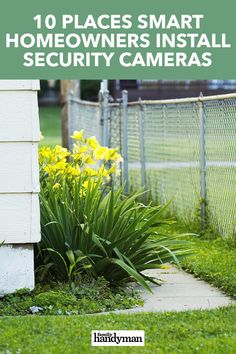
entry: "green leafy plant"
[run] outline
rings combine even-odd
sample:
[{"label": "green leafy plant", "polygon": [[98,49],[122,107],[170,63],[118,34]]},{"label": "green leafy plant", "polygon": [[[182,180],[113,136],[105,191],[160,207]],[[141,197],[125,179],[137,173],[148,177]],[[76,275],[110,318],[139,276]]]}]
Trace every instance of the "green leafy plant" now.
[{"label": "green leafy plant", "polygon": [[35,290],[31,292],[29,289],[22,289],[13,294],[7,295],[0,299],[0,316],[18,316],[31,315],[35,316],[56,315],[73,315],[109,311],[119,309],[131,308],[142,305],[143,301],[139,299],[139,294],[131,287],[117,287],[113,288],[104,278],[93,279],[86,276],[79,285],[74,287],[72,291],[68,284],[56,283],[44,286],[37,284]]},{"label": "green leafy plant", "polygon": [[[69,285],[71,289],[74,287],[73,279],[77,277],[76,276],[80,274],[81,268],[77,265],[87,258],[86,256],[78,256],[82,253],[79,250],[73,251],[69,248],[67,252],[66,250],[65,257],[67,258],[64,258],[62,254],[51,248],[47,248],[46,250],[47,252],[51,252],[57,255],[62,262],[64,263],[66,275],[67,276]],[[85,269],[87,268],[87,269],[91,267],[91,265],[90,264],[86,265],[83,264],[82,268]],[[53,263],[49,263],[49,266],[55,265]],[[45,268],[48,269],[48,266]],[[69,265],[68,263],[69,260]]]},{"label": "green leafy plant", "polygon": [[55,193],[54,189],[48,186],[46,191],[42,190],[40,198],[41,204],[42,239],[39,249],[39,256],[43,265],[49,268],[51,274],[62,281],[75,280],[79,273],[87,272],[94,277],[104,276],[111,283],[118,283],[133,278],[144,287],[150,290],[146,280],[155,281],[141,273],[147,269],[159,267],[164,263],[172,261],[178,262],[178,258],[190,253],[189,244],[180,237],[158,234],[159,227],[164,224],[172,224],[173,220],[165,219],[164,214],[168,206],[159,206],[145,205],[137,202],[140,192],[128,197],[123,197],[123,187],[116,191],[109,190],[104,185],[102,178],[95,182],[91,179],[87,180],[86,189],[84,189],[84,180],[82,177],[73,182],[73,186],[69,186],[65,183],[61,186],[60,193]]}]

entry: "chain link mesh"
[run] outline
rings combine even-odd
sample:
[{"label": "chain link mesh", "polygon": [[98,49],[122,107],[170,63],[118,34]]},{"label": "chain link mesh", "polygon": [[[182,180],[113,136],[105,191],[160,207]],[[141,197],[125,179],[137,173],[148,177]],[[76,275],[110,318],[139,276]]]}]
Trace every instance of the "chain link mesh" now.
[{"label": "chain link mesh", "polygon": [[200,180],[199,167],[199,128],[197,108],[196,104],[172,104],[170,105],[149,105],[145,107],[145,146],[146,168],[148,188],[151,192],[152,199],[160,203],[166,203],[173,198],[173,208],[176,215],[185,221],[191,220],[195,217],[200,198],[199,193]]},{"label": "chain link mesh", "polygon": [[139,113],[140,115],[139,109],[139,105],[133,106],[128,108],[128,135],[127,133],[128,139],[128,157],[129,179],[130,192],[142,190],[141,168],[140,151],[140,134]]},{"label": "chain link mesh", "polygon": [[223,235],[231,235],[235,233],[236,210],[235,206],[236,202],[236,143],[235,139],[236,133],[236,98],[230,99],[216,101],[209,101],[204,104],[206,119],[206,151],[207,171],[206,175],[207,201],[211,224]]},{"label": "chain link mesh", "polygon": [[[79,130],[83,129],[85,134],[87,137],[94,136],[102,143],[101,123],[100,112],[99,104],[91,102],[81,101],[75,99],[71,101],[69,111],[69,138],[75,130]],[[70,148],[73,143],[74,142],[70,141]]]},{"label": "chain link mesh", "polygon": [[[140,190],[145,186],[150,192],[152,201],[163,204],[173,199],[172,208],[177,217],[186,222],[195,222],[201,206],[201,139],[199,115],[199,104],[203,104],[205,119],[206,183],[206,194],[208,217],[212,230],[220,232],[223,236],[235,234],[235,230],[236,210],[235,210],[236,192],[235,184],[236,180],[236,146],[235,142],[236,130],[236,97],[224,99],[220,97],[211,100],[202,98],[203,103],[197,100],[180,100],[161,102],[142,101],[128,105],[128,129],[127,133],[128,145],[128,166],[129,188],[131,192]],[[74,102],[71,109],[72,119],[72,130],[84,129],[87,136],[94,135],[102,142],[100,105]],[[124,155],[124,121],[122,104],[109,104],[110,147],[118,148]],[[118,177],[115,182],[116,186],[121,183],[122,178]],[[142,162],[142,157],[146,158]]]},{"label": "chain link mesh", "polygon": [[[118,149],[118,150],[122,155],[123,153],[123,128],[122,113],[122,109],[121,104],[111,104],[110,107],[110,115],[109,119],[110,123],[110,147]],[[120,165],[120,174],[116,176],[113,176],[113,184],[118,187],[122,184],[123,177],[122,172],[122,165]]]},{"label": "chain link mesh", "polygon": [[121,104],[111,104],[110,107],[110,118],[109,116],[110,124],[110,145],[111,147],[116,148],[122,153],[122,148],[123,150],[122,143],[122,132],[123,128],[122,123],[122,111]]}]

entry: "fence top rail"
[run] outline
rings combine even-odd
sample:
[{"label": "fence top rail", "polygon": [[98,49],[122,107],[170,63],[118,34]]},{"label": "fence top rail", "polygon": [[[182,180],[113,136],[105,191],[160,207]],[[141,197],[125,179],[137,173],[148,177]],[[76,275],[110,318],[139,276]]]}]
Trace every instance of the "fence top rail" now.
[{"label": "fence top rail", "polygon": [[71,102],[77,103],[79,104],[88,106],[88,105],[90,106],[99,107],[99,103],[97,102],[95,102],[83,100],[77,99],[79,98],[72,97],[71,100]]},{"label": "fence top rail", "polygon": [[110,106],[113,107],[120,107],[121,105],[122,104],[117,102],[117,103],[112,102],[111,104],[110,102]]},{"label": "fence top rail", "polygon": [[[235,98],[236,100],[236,93],[232,93],[230,94],[215,95],[209,96],[205,96],[193,97],[176,99],[154,100],[142,100],[131,102],[128,103],[128,106],[147,105],[163,105],[172,104],[191,103],[204,102],[218,100],[232,99]],[[87,106],[99,107],[99,102],[95,102],[83,100],[80,99],[75,97],[70,98],[71,102],[72,102]],[[112,107],[119,107],[121,103],[110,103],[111,108]]]},{"label": "fence top rail", "polygon": [[[97,107],[99,106],[99,102],[95,102],[83,100],[79,99],[75,97],[71,97],[73,98],[70,98],[71,102],[77,103],[83,105],[88,105]],[[112,107],[120,107],[121,104],[117,102],[118,103],[115,103],[113,102],[108,104]]]},{"label": "fence top rail", "polygon": [[157,100],[143,100],[131,102],[128,103],[129,106],[142,105],[159,105],[172,104],[191,103],[204,102],[208,101],[221,100],[236,98],[236,93],[231,94],[207,96],[203,96],[186,98],[175,99]]}]

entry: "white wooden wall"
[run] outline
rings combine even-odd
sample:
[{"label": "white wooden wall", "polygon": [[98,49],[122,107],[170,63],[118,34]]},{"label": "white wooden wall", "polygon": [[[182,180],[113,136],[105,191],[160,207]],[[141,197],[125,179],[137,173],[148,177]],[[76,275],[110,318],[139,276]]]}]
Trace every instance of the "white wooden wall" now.
[{"label": "white wooden wall", "polygon": [[22,244],[38,242],[40,239],[40,217],[38,196],[39,188],[38,153],[37,149],[40,136],[37,95],[39,84],[39,80],[0,80],[0,242],[4,240],[4,244]]}]

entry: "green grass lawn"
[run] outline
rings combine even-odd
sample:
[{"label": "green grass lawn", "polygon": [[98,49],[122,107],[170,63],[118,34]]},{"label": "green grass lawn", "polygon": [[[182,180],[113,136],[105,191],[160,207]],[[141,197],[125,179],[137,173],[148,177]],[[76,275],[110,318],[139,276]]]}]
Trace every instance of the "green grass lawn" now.
[{"label": "green grass lawn", "polygon": [[44,139],[41,141],[40,146],[46,145],[53,146],[54,146],[58,144],[61,144],[61,109],[59,106],[53,107],[40,107],[39,113],[40,117],[40,128],[42,135],[43,133]]},{"label": "green grass lawn", "polygon": [[[226,294],[236,299],[236,248],[230,239],[227,241],[221,238],[215,238],[215,235],[206,235],[200,236],[190,236],[186,237],[192,242],[192,247],[195,251],[193,255],[187,257],[181,261],[181,266],[187,271],[219,288]],[[177,234],[191,233],[193,230],[177,224],[172,227],[164,226],[160,231],[166,234],[174,232]],[[208,238],[212,237],[212,239]]]},{"label": "green grass lawn", "polygon": [[226,242],[221,239],[213,240],[200,240],[193,241],[196,248],[196,254],[192,256],[185,259],[182,264],[186,270],[216,286],[227,294],[235,298],[236,298],[236,249]]},{"label": "green grass lawn", "polygon": [[[224,353],[231,354],[236,353],[236,305],[225,308],[206,311],[188,311],[180,313],[169,313],[121,315],[69,316],[49,316],[35,317],[31,316],[19,317],[0,317],[0,352],[7,353],[69,353],[140,353],[184,353],[188,354],[195,353],[218,354]],[[227,294],[235,297],[236,291],[236,250],[223,240],[207,240],[191,237],[197,250],[196,254],[187,258],[181,265],[197,276],[208,281],[221,289]],[[127,329],[145,330],[146,343],[145,348],[106,348],[91,348],[90,343],[91,330]],[[183,228],[175,227],[174,232],[187,232]],[[170,228],[161,230],[170,233]]]},{"label": "green grass lawn", "polygon": [[[211,311],[197,311],[178,313],[119,315],[114,315],[59,317],[26,317],[4,318],[0,319],[0,349],[1,353],[31,353],[40,354],[49,353],[66,354],[79,353],[83,354],[96,353],[184,353],[188,354],[193,353],[220,354],[224,353],[231,354],[236,353],[236,307],[230,307]],[[119,330],[123,329],[136,330],[145,330],[145,337],[146,343],[145,348],[140,347],[138,348],[113,348],[109,347],[93,348],[90,345],[90,336],[92,330],[103,330]]]}]

